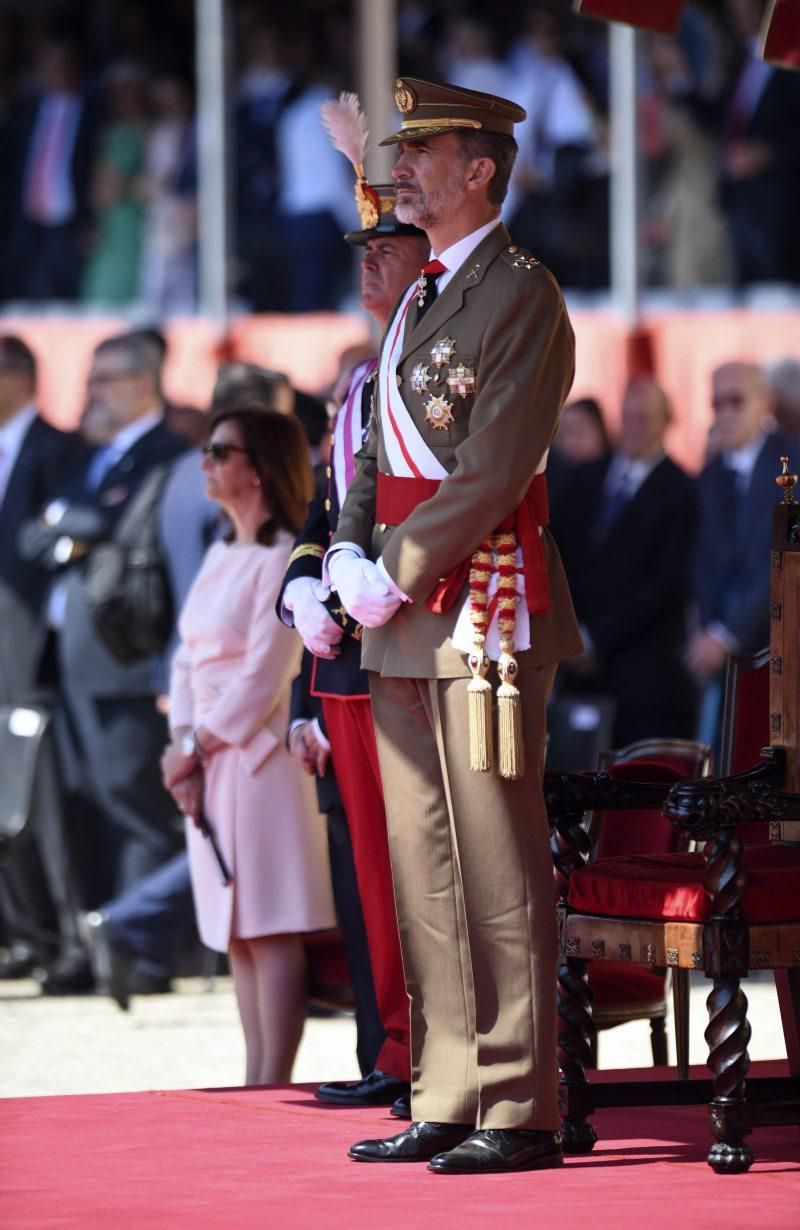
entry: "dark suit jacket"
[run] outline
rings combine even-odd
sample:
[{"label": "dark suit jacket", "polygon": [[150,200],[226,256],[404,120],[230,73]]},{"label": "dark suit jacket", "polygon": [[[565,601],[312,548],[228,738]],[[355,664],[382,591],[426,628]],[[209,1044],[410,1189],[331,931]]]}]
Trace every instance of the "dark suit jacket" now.
[{"label": "dark suit jacket", "polygon": [[774,69],[741,135],[743,140],[765,144],[773,153],[773,160],[763,172],[750,178],[738,180],[722,179],[723,202],[729,213],[733,227],[733,244],[747,280],[800,281],[800,244],[797,233],[797,202],[800,191],[800,75],[790,70]]},{"label": "dark suit jacket", "polygon": [[[284,592],[287,584],[298,577],[308,576],[322,579],[322,560],[338,523],[339,503],[333,470],[330,466],[326,486],[309,504],[306,522],[299,533],[277,602],[277,611],[280,619]],[[367,673],[361,669],[361,643],[346,633],[340,643],[340,654],[333,660],[312,658],[309,670],[309,688],[315,696],[369,696]],[[362,427],[366,429],[371,409],[373,383],[368,381],[364,386],[361,409]]]},{"label": "dark suit jacket", "polygon": [[722,458],[715,458],[703,471],[698,481],[700,516],[694,579],[696,597],[701,621],[704,626],[716,621],[724,625],[737,639],[741,652],[753,652],[768,644],[770,616],[770,564],[772,540],[772,510],[780,495],[774,480],[781,470],[779,456],[796,452],[796,440],[777,432],[768,435],[756,460],[748,489],[743,496],[733,498]]},{"label": "dark suit jacket", "polygon": [[[83,693],[98,697],[132,697],[152,695],[154,691],[153,669],[149,659],[124,666],[113,657],[95,631],[89,608],[82,562],[69,568],[66,578],[67,592],[64,626],[59,636],[59,660],[64,679]],[[101,538],[110,537],[119,518],[145,478],[155,465],[171,461],[187,448],[188,442],[159,423],[136,442],[108,472],[96,492],[88,486],[88,472],[94,452],[65,482],[62,495],[75,506],[82,505],[98,514],[102,527]]]},{"label": "dark suit jacket", "polygon": [[54,495],[65,471],[86,448],[77,435],[62,433],[37,416],[32,423],[24,439],[0,506],[0,703],[11,703],[20,696],[20,691],[32,686],[44,635],[42,609],[48,586],[48,576],[32,561],[24,558],[19,551],[18,536],[21,525],[36,514]]},{"label": "dark suit jacket", "polygon": [[[690,598],[692,546],[697,528],[695,483],[668,457],[656,465],[599,542],[595,527],[602,508],[603,488],[611,457],[574,467],[571,482],[554,504],[551,514],[552,528],[562,554],[578,618],[586,628],[597,653],[600,670],[591,688],[616,696],[620,710],[618,728],[625,731],[625,708],[649,709],[653,729],[632,732],[634,737],[678,733],[682,718],[689,720],[694,708],[694,692],[682,662],[686,639],[686,621]],[[586,680],[582,677],[574,679],[573,690],[585,690]]]}]

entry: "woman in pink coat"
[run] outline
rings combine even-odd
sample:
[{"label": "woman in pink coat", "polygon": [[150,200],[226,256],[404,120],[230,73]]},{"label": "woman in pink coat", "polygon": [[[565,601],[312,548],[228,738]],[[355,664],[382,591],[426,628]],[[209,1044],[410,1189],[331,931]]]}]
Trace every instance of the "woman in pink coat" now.
[{"label": "woman in pink coat", "polygon": [[[298,420],[274,412],[238,411],[217,419],[203,459],[207,495],[221,504],[235,527],[227,542],[212,545],[188,595],[179,623],[182,643],[174,659],[170,698],[171,742],[162,759],[165,783],[187,815],[187,839],[199,930],[205,945],[229,953],[246,1043],[248,1084],[288,1082],[307,1009],[306,965],[301,933],[331,927],[335,922],[324,824],[311,805],[302,773],[286,749],[290,684],[300,665],[301,642],[276,616],[275,603],[297,530],[302,525],[312,483],[307,446]],[[226,887],[210,842],[197,825],[203,812],[213,829],[234,881]]]}]

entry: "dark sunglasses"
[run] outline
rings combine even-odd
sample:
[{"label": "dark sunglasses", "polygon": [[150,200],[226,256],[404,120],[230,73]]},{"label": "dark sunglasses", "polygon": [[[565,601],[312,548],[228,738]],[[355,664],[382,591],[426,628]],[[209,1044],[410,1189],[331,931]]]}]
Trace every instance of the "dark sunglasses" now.
[{"label": "dark sunglasses", "polygon": [[247,453],[247,449],[225,442],[212,441],[203,446],[203,453],[207,456],[212,458],[216,463],[221,464],[225,463],[232,452]]},{"label": "dark sunglasses", "polygon": [[745,404],[746,399],[744,394],[736,393],[715,396],[712,400],[712,407],[714,411],[718,411],[728,405],[737,408]]}]

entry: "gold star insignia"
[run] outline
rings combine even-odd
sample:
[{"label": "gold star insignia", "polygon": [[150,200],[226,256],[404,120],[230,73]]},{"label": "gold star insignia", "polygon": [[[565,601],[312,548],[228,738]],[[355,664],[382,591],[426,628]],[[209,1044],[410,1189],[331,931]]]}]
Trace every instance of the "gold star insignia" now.
[{"label": "gold star insignia", "polygon": [[447,401],[445,395],[430,396],[426,404],[426,419],[434,429],[446,429],[454,420],[452,412],[453,407],[451,403]]},{"label": "gold star insignia", "polygon": [[529,258],[521,255],[516,258],[512,264],[512,268],[519,268],[529,270],[531,270],[539,266],[541,262],[537,259],[532,257]]}]

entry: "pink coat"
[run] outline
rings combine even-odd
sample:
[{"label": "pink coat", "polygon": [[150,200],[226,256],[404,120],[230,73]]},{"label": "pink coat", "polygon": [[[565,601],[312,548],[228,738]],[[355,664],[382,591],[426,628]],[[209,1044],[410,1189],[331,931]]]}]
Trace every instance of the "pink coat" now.
[{"label": "pink coat", "polygon": [[275,612],[275,602],[292,547],[290,535],[281,532],[272,547],[218,543],[210,548],[188,596],[178,624],[182,641],[173,663],[170,699],[170,726],[204,726],[228,745],[211,756],[206,769],[205,808],[234,877],[233,887],[224,887],[209,843],[187,819],[187,840],[199,931],[205,945],[226,952],[231,938],[311,931],[335,925],[325,825],[314,804],[311,782],[288,755],[286,741],[291,683],[299,668],[302,646],[297,634],[280,623]]}]

